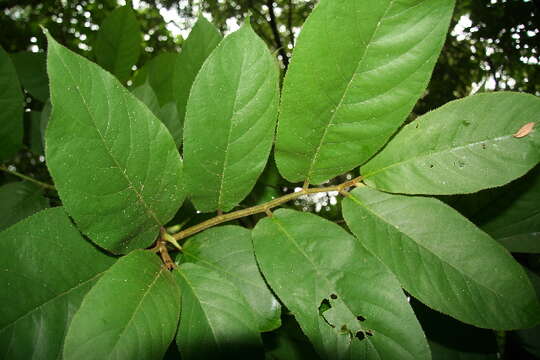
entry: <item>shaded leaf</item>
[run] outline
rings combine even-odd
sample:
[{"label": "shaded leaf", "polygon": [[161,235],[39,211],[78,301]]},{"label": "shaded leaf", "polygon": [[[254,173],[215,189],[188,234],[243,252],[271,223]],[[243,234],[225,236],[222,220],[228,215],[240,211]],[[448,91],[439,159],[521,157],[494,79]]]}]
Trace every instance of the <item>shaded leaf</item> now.
[{"label": "shaded leaf", "polygon": [[379,149],[406,118],[426,87],[446,35],[454,4],[453,0],[360,1],[354,0],[325,0],[320,2],[306,21],[298,40],[284,83],[276,147],[276,161],[281,174],[291,182],[305,181],[315,184],[320,184],[363,163]]},{"label": "shaded leaf", "polygon": [[10,54],[17,72],[21,84],[32,96],[41,101],[44,102],[49,98],[49,88],[48,79],[46,71],[46,58],[45,53],[21,52]]},{"label": "shaded leaf", "polygon": [[196,208],[201,211],[208,212],[218,209],[228,211],[238,204],[252,189],[258,177],[264,169],[272,144],[276,118],[279,93],[279,74],[276,62],[264,43],[253,31],[247,22],[241,29],[227,37],[216,49],[206,61],[194,82],[187,107],[184,135],[184,148],[186,179],[186,187]]},{"label": "shaded leaf", "polygon": [[39,155],[44,155],[43,140],[41,134],[41,125],[42,113],[37,111],[31,111],[26,113],[29,117],[29,127],[30,137],[30,149],[34,154]]},{"label": "shaded leaf", "polygon": [[108,256],[99,251],[79,234],[61,207],[44,210],[0,233],[0,301],[3,305],[0,309],[0,359],[61,359],[62,346],[67,327],[86,293],[107,268],[114,263],[114,258]]},{"label": "shaded leaf", "polygon": [[43,190],[39,187],[29,182],[14,182],[0,186],[0,230],[3,230],[31,215],[49,206],[48,200],[43,195]]},{"label": "shaded leaf", "polygon": [[132,66],[136,64],[140,54],[141,44],[141,34],[138,22],[132,9],[128,6],[124,6],[116,9],[108,15],[100,26],[94,46],[94,51],[98,64],[113,74],[122,82],[127,81],[131,75],[132,70]]},{"label": "shaded leaf", "polygon": [[258,263],[264,276],[276,294],[293,314],[321,357],[332,359],[430,359],[429,349],[422,331],[395,277],[353,237],[337,225],[312,214],[281,209],[273,213],[272,217],[261,220],[253,231],[253,242]]},{"label": "shaded leaf", "polygon": [[153,252],[137,250],[118,260],[99,280],[86,295],[79,309],[75,314],[66,336],[63,355],[65,360],[76,359],[160,359],[165,353],[175,334],[180,312],[180,292],[171,274]]},{"label": "shaded leaf", "polygon": [[24,99],[20,86],[16,70],[9,55],[0,46],[0,107],[2,110],[0,113],[0,161],[8,159],[14,155],[19,150],[22,145],[23,131],[23,111]]},{"label": "shaded leaf", "polygon": [[134,98],[116,79],[96,65],[64,48],[48,35],[49,42],[48,70],[50,79],[53,109],[52,116],[47,128],[46,149],[47,164],[66,210],[74,219],[81,230],[99,245],[115,253],[126,253],[133,249],[149,246],[155,239],[160,227],[173,217],[183,201],[182,162],[173,140],[163,124],[139,101]]},{"label": "shaded leaf", "polygon": [[187,263],[177,268],[173,273],[182,293],[182,314],[176,340],[183,359],[228,359],[235,357],[250,359],[262,357],[262,346],[253,315],[248,305],[236,287],[217,272],[195,264]]},{"label": "shaded leaf", "polygon": [[418,118],[400,131],[389,143],[386,148],[360,169],[367,183],[381,190],[398,193],[417,194],[450,194],[471,193],[484,189],[503,185],[525,174],[540,161],[540,132],[533,130],[527,137],[516,138],[512,135],[524,124],[540,112],[540,98],[524,93],[501,92],[475,95],[449,103],[438,109]]},{"label": "shaded leaf", "polygon": [[194,263],[212,269],[234,284],[240,291],[253,311],[257,329],[262,332],[274,330],[280,326],[281,306],[269,289],[260,273],[254,256],[251,238],[251,231],[239,226],[222,226],[209,229],[190,238],[183,246],[183,256],[181,261]]},{"label": "shaded leaf", "polygon": [[263,334],[262,335],[266,351],[265,354],[265,359],[270,360],[303,360],[307,359],[314,360],[320,359],[307,338],[302,332],[301,328],[292,316],[285,316],[283,319],[283,325],[275,331]]},{"label": "shaded leaf", "polygon": [[430,198],[393,195],[363,187],[353,191],[343,203],[344,218],[352,231],[368,249],[391,269],[408,292],[430,307],[475,326],[496,329],[513,329],[533,326],[540,321],[540,306],[530,282],[522,268],[503,247],[454,210],[438,200]]},{"label": "shaded leaf", "polygon": [[137,88],[147,83],[152,87],[161,106],[170,101],[174,101],[173,90],[173,75],[176,70],[175,64],[179,55],[176,53],[161,53],[145,63],[143,67],[139,70],[137,72],[134,79],[133,86]]}]

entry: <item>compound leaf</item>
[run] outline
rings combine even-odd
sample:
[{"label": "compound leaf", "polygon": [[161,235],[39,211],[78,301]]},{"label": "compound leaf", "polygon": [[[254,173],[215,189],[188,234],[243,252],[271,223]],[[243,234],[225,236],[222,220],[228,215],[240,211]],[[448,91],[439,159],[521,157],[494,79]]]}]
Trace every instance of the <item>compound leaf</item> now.
[{"label": "compound leaf", "polygon": [[51,36],[47,34],[49,41],[48,69],[50,78],[53,109],[46,136],[46,152],[47,164],[66,210],[74,219],[81,230],[99,245],[115,253],[126,253],[133,249],[149,246],[155,239],[160,227],[172,218],[182,203],[184,196],[182,180],[182,162],[173,139],[163,124],[139,101],[131,94],[111,75],[94,64],[59,45]]},{"label": "compound leaf", "polygon": [[175,335],[180,312],[180,294],[179,289],[171,274],[153,252],[141,250],[135,250],[117,261],[98,281],[85,297],[79,309],[75,314],[66,336],[63,355],[64,360],[77,359],[161,359]]},{"label": "compound leaf", "polygon": [[140,54],[141,46],[141,34],[138,22],[132,9],[128,6],[124,6],[116,9],[107,16],[102,24],[98,32],[95,44],[95,53],[98,64],[113,74],[122,82],[127,81],[131,75],[132,70],[132,66],[136,64]]},{"label": "compound leaf", "polygon": [[279,94],[279,73],[276,62],[263,41],[255,33],[247,22],[242,28],[225,39],[210,56],[201,69],[193,85],[187,106],[186,119],[184,130],[184,148],[186,179],[186,187],[196,208],[201,211],[208,212],[218,209],[228,211],[238,204],[252,189],[258,177],[264,169],[273,140]]},{"label": "compound leaf", "polygon": [[43,189],[29,182],[14,182],[0,186],[0,230],[3,230],[23,219],[49,206],[48,201],[43,195]]},{"label": "compound leaf", "polygon": [[533,326],[540,321],[540,306],[533,288],[523,269],[503,247],[457,212],[437,199],[388,194],[364,187],[353,191],[343,203],[344,218],[352,231],[368,249],[392,270],[406,290],[428,306],[464,322],[480,327],[495,329],[515,329]]},{"label": "compound leaf", "polygon": [[434,111],[420,117],[402,129],[389,143],[384,149],[360,170],[367,183],[383,191],[410,194],[451,194],[472,193],[484,189],[503,185],[525,174],[540,161],[540,132],[535,128],[528,135],[519,138],[513,135],[540,112],[540,98],[524,93],[502,93],[480,94],[451,102]]},{"label": "compound leaf", "polygon": [[3,111],[0,111],[0,161],[8,159],[14,155],[19,150],[22,145],[23,131],[23,112],[24,100],[16,70],[9,55],[0,46],[0,107]]},{"label": "compound leaf", "polygon": [[107,256],[81,236],[61,207],[41,211],[0,233],[0,301],[3,305],[0,309],[0,359],[61,359],[62,346],[67,327],[86,293],[107,268],[114,263],[114,258]]},{"label": "compound leaf", "polygon": [[405,119],[425,89],[445,38],[454,5],[454,0],[359,1],[355,0],[322,0],[306,21],[298,40],[284,83],[276,146],[276,161],[281,174],[291,182],[305,181],[309,183],[320,184],[363,163],[381,147]]},{"label": "compound leaf", "polygon": [[193,263],[212,269],[231,282],[239,289],[254,313],[257,329],[262,332],[274,330],[280,326],[281,306],[269,289],[259,271],[254,255],[250,231],[239,226],[222,226],[215,228],[209,229],[189,239],[183,247],[183,256],[181,261]]},{"label": "compound leaf", "polygon": [[263,274],[276,294],[293,314],[321,357],[335,359],[430,359],[428,344],[420,326],[416,319],[396,278],[352,236],[339,226],[313,214],[280,209],[258,223],[253,231],[253,239],[256,257]]},{"label": "compound leaf", "polygon": [[232,283],[223,277],[217,272],[205,267],[190,263],[186,263],[177,268],[173,273],[182,293],[182,314],[176,340],[183,359],[219,359],[242,358],[246,359],[261,358],[262,350],[262,345],[252,312],[239,291]]}]

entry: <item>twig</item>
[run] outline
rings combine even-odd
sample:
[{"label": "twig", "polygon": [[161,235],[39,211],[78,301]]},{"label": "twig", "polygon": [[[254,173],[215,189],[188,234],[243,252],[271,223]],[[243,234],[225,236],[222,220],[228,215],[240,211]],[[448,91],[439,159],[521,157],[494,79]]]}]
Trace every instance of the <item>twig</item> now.
[{"label": "twig", "polygon": [[20,172],[10,170],[6,167],[2,165],[0,165],[0,170],[23,179],[34,183],[46,189],[52,190],[56,190],[54,186],[40,181],[26,175],[19,173]]},{"label": "twig", "polygon": [[188,228],[172,235],[173,238],[179,241],[204,230],[222,223],[234,220],[259,213],[264,213],[269,214],[271,209],[285,203],[307,194],[312,194],[324,192],[337,191],[341,194],[347,188],[359,185],[363,178],[360,176],[358,177],[338,185],[320,188],[304,188],[300,191],[293,193],[287,194],[263,204],[225,214],[220,215]]}]

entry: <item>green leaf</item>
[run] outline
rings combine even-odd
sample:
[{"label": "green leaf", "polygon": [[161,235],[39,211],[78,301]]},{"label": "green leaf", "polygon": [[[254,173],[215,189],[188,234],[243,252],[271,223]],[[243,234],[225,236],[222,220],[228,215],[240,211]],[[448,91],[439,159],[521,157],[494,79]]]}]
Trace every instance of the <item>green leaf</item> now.
[{"label": "green leaf", "polygon": [[43,190],[39,187],[29,182],[14,182],[0,186],[0,230],[3,230],[25,218],[49,206],[48,201],[43,195]]},{"label": "green leaf", "polygon": [[161,106],[170,101],[174,101],[172,76],[176,70],[177,53],[161,53],[145,63],[143,67],[137,71],[132,85],[137,88],[147,83],[152,87]]},{"label": "green leaf", "polygon": [[52,109],[51,103],[49,98],[45,103],[41,113],[40,126],[40,130],[42,141],[42,145],[44,149],[45,141],[46,129],[48,124]]},{"label": "green leaf", "polygon": [[406,118],[425,89],[445,38],[454,5],[454,0],[359,1],[355,0],[322,0],[308,18],[300,34],[284,83],[276,147],[276,161],[282,175],[291,182],[305,181],[309,183],[320,184],[363,163],[381,147]]},{"label": "green leaf", "polygon": [[218,272],[222,276],[234,284],[240,291],[253,311],[257,329],[262,332],[274,330],[280,326],[281,306],[267,286],[259,271],[253,251],[251,239],[251,231],[239,226],[222,226],[209,229],[189,239],[183,246],[183,252],[182,262],[191,262],[208,268]]},{"label": "green leaf", "polygon": [[272,144],[276,118],[279,93],[279,73],[276,62],[263,41],[255,33],[247,22],[241,29],[227,37],[216,49],[206,61],[194,82],[187,107],[184,135],[184,148],[186,179],[186,187],[196,208],[201,211],[208,212],[218,209],[228,211],[238,204],[252,189],[258,177],[264,169]]},{"label": "green leaf", "polygon": [[171,274],[156,255],[149,251],[137,250],[119,259],[99,280],[85,297],[79,309],[75,314],[66,336],[63,355],[65,360],[76,359],[159,359],[164,355],[176,332],[180,311],[180,292]]},{"label": "green leaf", "polygon": [[431,198],[402,196],[383,193],[364,187],[354,190],[343,203],[344,218],[352,231],[370,251],[391,269],[408,292],[430,307],[475,326],[496,329],[513,329],[531,327],[540,321],[540,306],[530,282],[522,268],[503,247],[454,210],[438,200]]},{"label": "green leaf", "polygon": [[137,63],[140,54],[141,46],[141,34],[138,22],[132,9],[128,6],[124,6],[116,9],[108,15],[101,25],[99,32],[98,30],[96,41],[94,45],[94,51],[98,64],[113,74],[122,82],[127,81],[131,75],[133,65]]},{"label": "green leaf", "polygon": [[23,113],[24,99],[20,86],[16,70],[9,55],[0,46],[0,107],[3,111],[0,111],[0,161],[9,159],[19,150],[22,145],[23,129]]},{"label": "green leaf", "polygon": [[64,48],[47,34],[49,41],[48,69],[51,85],[53,112],[47,129],[46,144],[47,164],[65,208],[83,232],[99,245],[115,253],[126,253],[133,249],[149,246],[155,239],[160,227],[171,219],[181,205],[184,198],[182,179],[182,162],[173,140],[163,124],[139,101],[124,88],[116,79],[96,65]]},{"label": "green leaf", "polygon": [[0,304],[0,359],[61,359],[62,346],[67,328],[75,311],[79,306],[85,294],[106,269],[114,262],[114,258],[105,255],[79,234],[61,207],[44,210],[0,233]]},{"label": "green leaf", "polygon": [[148,82],[146,82],[132,90],[133,95],[140,99],[168,129],[176,143],[177,147],[180,147],[182,140],[183,129],[180,122],[176,105],[174,102],[170,102],[161,107],[154,91]]},{"label": "green leaf", "polygon": [[540,132],[536,129],[525,137],[517,138],[513,136],[521,127],[536,117],[540,110],[540,99],[527,93],[500,93],[480,94],[451,102],[438,109],[420,117],[402,129],[389,143],[386,148],[360,169],[367,183],[381,190],[398,193],[415,194],[448,194],[471,193],[484,189],[503,185],[525,174],[540,161]]},{"label": "green leaf", "polygon": [[29,118],[28,126],[28,130],[30,134],[30,149],[34,154],[39,155],[43,155],[44,153],[43,143],[41,133],[41,125],[42,113],[38,111],[31,111],[26,113]]},{"label": "green leaf", "polygon": [[332,359],[430,359],[428,345],[420,327],[395,277],[353,237],[339,226],[312,214],[281,209],[273,213],[272,217],[261,220],[252,232],[256,257],[264,277],[284,304],[293,314],[321,357]]},{"label": "green leaf", "polygon": [[246,359],[259,358],[262,353],[262,346],[253,315],[248,305],[237,288],[217,272],[195,264],[188,263],[180,266],[173,273],[182,293],[182,314],[176,340],[183,359],[228,359],[237,357]]},{"label": "green leaf", "polygon": [[302,332],[301,328],[292,316],[283,316],[283,325],[275,331],[262,334],[263,340],[265,347],[265,359],[270,360],[316,360],[320,359],[307,338]]},{"label": "green leaf", "polygon": [[20,53],[10,54],[12,59],[22,86],[34,97],[44,103],[49,97],[49,88],[48,79],[46,71],[46,58],[45,53],[19,52]]}]

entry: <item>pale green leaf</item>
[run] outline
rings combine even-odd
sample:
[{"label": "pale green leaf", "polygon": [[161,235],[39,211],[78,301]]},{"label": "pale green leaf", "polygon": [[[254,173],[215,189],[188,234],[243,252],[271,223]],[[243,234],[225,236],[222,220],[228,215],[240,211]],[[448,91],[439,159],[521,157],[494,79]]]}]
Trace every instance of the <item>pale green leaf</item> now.
[{"label": "pale green leaf", "polygon": [[183,359],[229,359],[233,358],[246,359],[260,358],[262,353],[262,345],[251,310],[239,291],[232,283],[223,277],[217,272],[195,264],[187,263],[177,268],[173,273],[182,293],[182,314],[176,340]]},{"label": "pale green leaf", "polygon": [[49,206],[48,200],[43,195],[43,189],[29,182],[15,182],[0,186],[0,230],[3,230],[23,219]]},{"label": "pale green leaf", "polygon": [[61,207],[44,210],[0,233],[0,304],[0,359],[61,359],[62,346],[67,327],[86,293],[106,269],[114,263],[114,258],[107,256],[81,236]]},{"label": "pale green leaf", "polygon": [[11,55],[14,65],[17,71],[18,77],[22,86],[34,97],[44,103],[49,97],[49,88],[48,79],[46,71],[46,58],[45,53],[19,52]]},{"label": "pale green leaf", "polygon": [[252,232],[256,257],[263,274],[275,293],[295,317],[321,357],[331,359],[430,359],[428,344],[396,278],[352,236],[339,226],[313,214],[281,209],[273,213],[272,217],[261,220]]},{"label": "pale green leaf", "polygon": [[47,129],[46,144],[47,165],[66,210],[74,219],[81,230],[99,245],[115,253],[126,253],[133,249],[149,246],[155,239],[160,227],[168,222],[180,207],[184,197],[182,169],[182,162],[171,135],[156,117],[112,76],[94,64],[64,48],[48,35],[49,43],[48,68],[51,85],[53,112]]},{"label": "pale green leaf", "polygon": [[186,186],[192,202],[199,211],[209,212],[217,209],[228,211],[238,204],[251,190],[266,164],[273,140],[279,94],[279,73],[276,62],[263,41],[255,33],[247,22],[241,29],[227,37],[210,56],[203,66],[194,83],[187,107],[184,135],[184,148],[186,179]]},{"label": "pale green leaf", "polygon": [[108,15],[100,26],[94,46],[94,51],[98,64],[116,76],[121,82],[125,82],[131,76],[132,66],[136,64],[140,54],[142,40],[139,25],[134,12],[129,6],[124,6],[116,9]]},{"label": "pale green leaf", "polygon": [[176,332],[180,311],[180,292],[171,274],[163,265],[159,257],[150,251],[137,250],[121,258],[102,276],[85,297],[79,309],[74,316],[66,336],[63,355],[64,360],[105,359],[128,359],[148,360],[159,359],[164,355]]},{"label": "pale green leaf", "polygon": [[0,161],[9,159],[19,150],[22,145],[23,129],[23,112],[24,98],[20,86],[16,70],[9,55],[0,46],[0,110],[0,139]]},{"label": "pale green leaf", "polygon": [[315,184],[320,184],[363,163],[381,147],[406,118],[425,89],[445,39],[454,4],[454,0],[414,0],[394,1],[322,0],[306,21],[298,40],[284,83],[276,146],[276,161],[281,174],[291,182],[305,181]]},{"label": "pale green leaf", "polygon": [[269,289],[260,273],[255,260],[251,238],[251,231],[239,226],[223,226],[207,230],[189,239],[183,246],[183,252],[182,262],[192,262],[218,272],[222,276],[232,282],[240,291],[253,311],[255,317],[257,329],[262,332],[274,330],[280,326],[281,306]]},{"label": "pale green leaf", "polygon": [[531,327],[540,321],[540,306],[530,282],[522,268],[503,247],[454,210],[440,201],[432,198],[386,194],[363,186],[353,191],[343,203],[344,218],[353,232],[369,250],[392,270],[406,290],[421,301],[432,308],[475,326],[496,329],[513,329]]},{"label": "pale green leaf", "polygon": [[513,136],[521,127],[537,117],[540,112],[540,98],[527,94],[506,92],[475,95],[452,102],[417,119],[405,127],[392,139],[384,150],[361,168],[362,175],[366,178],[366,182],[381,190],[398,193],[415,194],[450,194],[471,193],[484,189],[503,185],[525,174],[540,161],[540,132],[536,129],[526,136],[519,138]]}]

